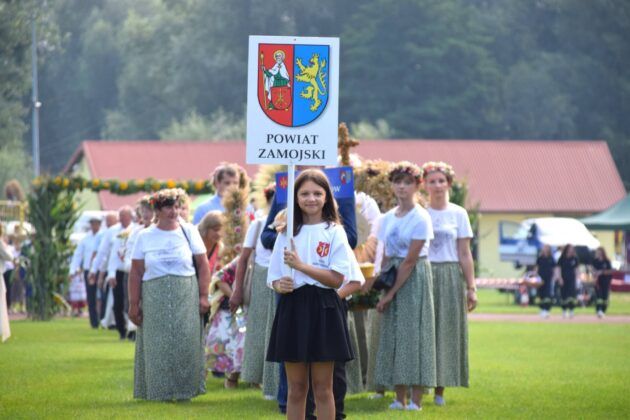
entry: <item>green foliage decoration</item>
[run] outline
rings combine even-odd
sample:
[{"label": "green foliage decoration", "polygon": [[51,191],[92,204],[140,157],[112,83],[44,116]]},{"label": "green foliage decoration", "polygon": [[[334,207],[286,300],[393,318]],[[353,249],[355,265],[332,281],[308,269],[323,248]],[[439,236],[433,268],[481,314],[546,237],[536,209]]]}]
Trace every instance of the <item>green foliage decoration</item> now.
[{"label": "green foliage decoration", "polygon": [[45,188],[55,192],[91,190],[95,192],[108,191],[117,195],[128,195],[143,192],[149,193],[168,188],[180,188],[184,190],[189,194],[197,195],[202,194],[209,194],[214,192],[214,188],[210,182],[205,179],[193,180],[159,180],[152,178],[126,180],[108,179],[100,179],[98,178],[88,179],[81,176],[72,176],[68,177],[60,176],[50,177],[45,176],[35,178],[32,183],[34,189]]},{"label": "green foliage decoration", "polygon": [[54,183],[41,183],[33,186],[32,191],[28,198],[28,219],[36,232],[26,256],[31,263],[27,272],[26,282],[31,286],[32,294],[27,303],[28,312],[34,320],[45,321],[50,320],[57,311],[59,303],[54,297],[67,281],[69,266],[69,262],[73,249],[70,239],[72,228],[78,217],[77,207],[74,198],[77,190],[72,188],[62,188]]},{"label": "green foliage decoration", "polygon": [[27,282],[32,286],[32,295],[28,301],[28,310],[34,320],[50,320],[58,310],[61,302],[54,298],[63,288],[67,281],[70,260],[74,247],[70,240],[71,229],[78,217],[78,209],[75,199],[77,193],[84,190],[90,190],[95,192],[106,191],[119,195],[126,195],[142,192],[151,192],[166,188],[182,188],[189,194],[208,194],[214,192],[213,186],[206,180],[159,180],[151,178],[122,181],[114,179],[89,179],[79,176],[41,176],[33,179],[31,192],[28,197],[28,219],[36,233],[27,256],[30,265],[27,271]]}]

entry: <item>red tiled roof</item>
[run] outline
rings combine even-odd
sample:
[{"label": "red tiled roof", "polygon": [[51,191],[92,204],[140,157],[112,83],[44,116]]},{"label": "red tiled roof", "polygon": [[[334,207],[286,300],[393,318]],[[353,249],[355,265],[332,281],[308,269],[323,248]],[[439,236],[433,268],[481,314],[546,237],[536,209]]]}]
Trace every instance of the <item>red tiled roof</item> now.
[{"label": "red tiled roof", "polygon": [[[419,164],[431,160],[443,160],[453,165],[458,178],[464,178],[468,181],[470,203],[479,203],[481,212],[539,212],[587,214],[603,210],[625,197],[625,190],[607,145],[604,141],[501,141],[477,140],[364,140],[355,150],[363,159],[409,160]],[[244,167],[251,177],[257,172],[257,165],[245,165],[245,142],[209,142],[85,141],[69,161],[66,170],[70,168],[84,155],[93,177],[127,179],[153,177],[157,179],[188,179],[205,178],[220,161],[236,162]],[[134,201],[136,197],[122,196],[101,192],[99,198],[104,209],[113,209]]]},{"label": "red tiled roof", "polygon": [[604,210],[626,196],[625,189],[607,145],[605,141],[515,141],[463,140],[390,140],[386,141],[363,141],[356,149],[363,158],[390,160],[409,160],[419,164],[432,160],[442,160],[451,164],[456,172],[456,177],[468,180],[470,203],[479,203],[481,212],[514,212],[591,213]]},{"label": "red tiled roof", "polygon": [[[159,180],[174,179],[174,180],[207,179],[214,168],[222,161],[235,162],[244,167],[251,177],[257,172],[257,165],[245,165],[245,144],[241,142],[223,142],[219,143],[199,142],[126,141],[84,141],[63,170],[67,173],[82,156],[86,160],[92,178],[110,178],[124,180],[152,177]],[[98,194],[102,209],[114,210],[126,204],[135,203],[141,194],[119,196],[105,191]]]}]

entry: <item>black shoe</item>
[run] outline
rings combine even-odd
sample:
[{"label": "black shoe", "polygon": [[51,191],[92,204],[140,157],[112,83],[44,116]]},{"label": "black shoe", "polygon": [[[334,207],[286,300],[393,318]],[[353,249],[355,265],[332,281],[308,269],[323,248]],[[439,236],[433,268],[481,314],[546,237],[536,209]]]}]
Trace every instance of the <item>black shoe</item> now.
[{"label": "black shoe", "polygon": [[127,338],[130,341],[135,342],[136,340],[136,332],[134,331],[132,331],[128,333]]}]

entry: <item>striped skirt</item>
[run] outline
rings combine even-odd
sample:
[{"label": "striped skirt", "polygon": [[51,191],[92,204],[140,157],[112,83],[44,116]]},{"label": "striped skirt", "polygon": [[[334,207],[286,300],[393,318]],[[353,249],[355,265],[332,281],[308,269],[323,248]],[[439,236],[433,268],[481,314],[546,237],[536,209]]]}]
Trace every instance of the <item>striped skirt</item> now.
[{"label": "striped skirt", "polygon": [[[436,367],[435,328],[432,279],[431,267],[426,258],[419,258],[408,279],[398,291],[389,306],[382,314],[380,329],[380,336],[375,373],[375,383],[387,386],[398,385],[435,387],[436,383]],[[391,263],[397,266],[402,262],[402,258],[392,258]]]},{"label": "striped skirt", "polygon": [[175,400],[186,400],[206,392],[204,372],[204,355],[202,341],[202,320],[199,313],[199,287],[196,277],[166,276],[143,282],[141,305],[143,313],[143,323],[137,329],[134,384],[134,397],[139,399],[168,401]]},{"label": "striped skirt", "polygon": [[436,344],[436,360],[437,386],[452,387],[468,387],[469,368],[468,363],[468,341],[467,318],[466,285],[458,262],[446,262],[444,263],[432,263],[434,304],[435,310]]}]

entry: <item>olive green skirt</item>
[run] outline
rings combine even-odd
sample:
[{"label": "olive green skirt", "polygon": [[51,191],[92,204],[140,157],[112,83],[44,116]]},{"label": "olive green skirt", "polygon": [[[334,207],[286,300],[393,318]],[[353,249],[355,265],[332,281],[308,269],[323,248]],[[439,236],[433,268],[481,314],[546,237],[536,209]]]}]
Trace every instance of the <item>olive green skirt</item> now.
[{"label": "olive green skirt", "polygon": [[279,381],[279,369],[277,363],[265,361],[266,351],[268,346],[276,308],[275,299],[275,292],[266,283],[268,268],[255,264],[252,277],[250,305],[247,310],[247,324],[245,337],[242,376],[243,381],[262,385],[263,395],[276,395]]},{"label": "olive green skirt", "polygon": [[367,326],[366,330],[367,336],[367,352],[368,356],[366,382],[366,391],[373,391],[380,392],[385,390],[382,384],[376,384],[375,375],[377,360],[377,355],[380,338],[380,330],[381,314],[375,309],[369,309],[367,312]]},{"label": "olive green skirt", "polygon": [[138,327],[136,342],[134,388],[134,397],[139,399],[168,401],[177,400],[186,400],[206,392],[204,370],[204,355],[202,341],[202,319],[199,313],[199,287],[196,277],[166,276],[143,282],[141,304],[143,315],[142,325]]},{"label": "olive green skirt", "polygon": [[[416,386],[428,386],[432,387],[436,385],[436,365],[435,330],[432,277],[430,265],[426,258],[419,258],[408,279],[398,291],[389,306],[382,314],[380,329],[380,337],[375,370],[375,383],[387,386],[399,385]],[[393,258],[390,263],[399,266],[402,258]]]},{"label": "olive green skirt", "polygon": [[450,387],[469,387],[468,344],[466,286],[459,264],[455,262],[446,262],[444,263],[432,263],[434,305],[435,309],[436,343],[436,360],[437,386]]},{"label": "olive green skirt", "polygon": [[361,369],[361,364],[359,348],[359,343],[355,321],[355,313],[352,311],[348,311],[348,330],[352,347],[355,355],[355,359],[346,363],[346,372],[347,394],[354,394],[364,392],[363,377]]}]

